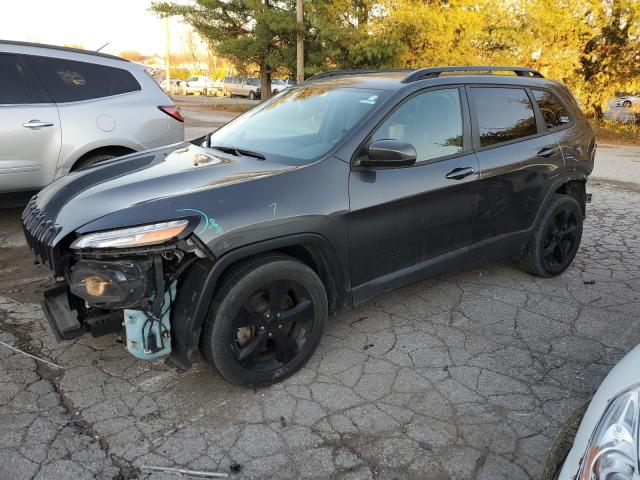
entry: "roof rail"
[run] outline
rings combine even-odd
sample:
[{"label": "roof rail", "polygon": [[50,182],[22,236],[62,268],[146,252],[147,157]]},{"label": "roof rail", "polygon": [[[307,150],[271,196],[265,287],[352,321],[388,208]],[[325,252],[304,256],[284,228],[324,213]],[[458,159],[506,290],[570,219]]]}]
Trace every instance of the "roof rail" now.
[{"label": "roof rail", "polygon": [[408,83],[424,79],[437,77],[444,73],[467,72],[484,72],[491,75],[494,71],[509,71],[514,73],[518,76],[536,78],[545,78],[540,72],[534,69],[526,67],[500,66],[450,66],[448,67],[434,67],[419,69],[412,72],[403,79],[401,83]]},{"label": "roof rail", "polygon": [[46,44],[29,42],[6,40],[0,39],[0,45],[2,44],[18,46],[33,47],[50,49],[69,52],[85,54],[129,62],[129,60],[118,56],[95,51],[81,49],[77,48]]},{"label": "roof rail", "polygon": [[304,81],[318,80],[317,79],[333,77],[338,76],[344,76],[365,74],[380,73],[397,73],[410,72],[414,69],[401,68],[399,69],[359,69],[335,70],[323,72],[319,73],[308,78]]}]

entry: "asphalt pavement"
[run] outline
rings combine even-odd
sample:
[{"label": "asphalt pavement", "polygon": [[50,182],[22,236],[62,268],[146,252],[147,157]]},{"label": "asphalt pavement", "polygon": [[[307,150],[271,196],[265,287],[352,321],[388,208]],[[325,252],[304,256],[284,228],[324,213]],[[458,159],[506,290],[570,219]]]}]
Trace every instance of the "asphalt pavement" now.
[{"label": "asphalt pavement", "polygon": [[[575,262],[563,275],[553,279],[534,278],[504,263],[493,263],[473,270],[446,275],[398,290],[331,319],[320,347],[304,369],[283,383],[256,391],[225,384],[199,356],[192,370],[180,375],[159,361],[143,362],[131,357],[115,336],[81,338],[61,344],[55,343],[38,304],[49,273],[34,264],[20,234],[19,210],[0,211],[0,341],[51,362],[44,363],[0,345],[0,479],[89,479],[178,478],[172,474],[142,472],[145,465],[230,473],[230,478],[443,479],[539,479],[541,466],[561,424],[592,394],[611,367],[640,340],[640,148],[601,145],[589,187],[594,199],[588,208],[583,240]],[[221,120],[195,105],[185,108],[188,133],[216,126]]]}]

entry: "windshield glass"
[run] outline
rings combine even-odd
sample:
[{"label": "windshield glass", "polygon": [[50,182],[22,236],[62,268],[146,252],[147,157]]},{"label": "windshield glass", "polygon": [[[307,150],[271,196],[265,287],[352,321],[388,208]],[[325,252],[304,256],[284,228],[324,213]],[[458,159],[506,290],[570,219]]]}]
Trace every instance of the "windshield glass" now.
[{"label": "windshield glass", "polygon": [[288,89],[276,96],[266,101],[212,134],[210,140],[210,146],[225,146],[259,153],[274,160],[299,162],[315,159],[325,154],[337,143],[372,109],[389,94],[385,91],[344,87],[338,86],[308,86]]}]

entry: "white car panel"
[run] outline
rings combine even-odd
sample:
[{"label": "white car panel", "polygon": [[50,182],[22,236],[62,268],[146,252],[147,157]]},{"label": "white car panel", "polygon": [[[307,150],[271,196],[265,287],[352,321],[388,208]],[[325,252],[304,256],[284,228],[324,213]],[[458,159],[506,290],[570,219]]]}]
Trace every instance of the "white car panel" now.
[{"label": "white car panel", "polygon": [[622,392],[640,383],[640,371],[638,367],[640,363],[640,344],[630,352],[609,372],[591,400],[578,430],[572,447],[564,463],[558,480],[573,480],[578,472],[581,460],[586,451],[589,441],[609,403]]}]

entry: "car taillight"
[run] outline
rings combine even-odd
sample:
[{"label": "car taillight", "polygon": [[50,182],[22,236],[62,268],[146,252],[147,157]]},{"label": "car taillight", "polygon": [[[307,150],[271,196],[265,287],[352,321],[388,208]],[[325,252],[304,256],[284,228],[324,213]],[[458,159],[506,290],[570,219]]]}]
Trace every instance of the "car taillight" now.
[{"label": "car taillight", "polygon": [[184,122],[184,118],[179,108],[173,105],[169,105],[171,106],[158,106],[158,109],[162,111],[176,120],[180,122]]}]

